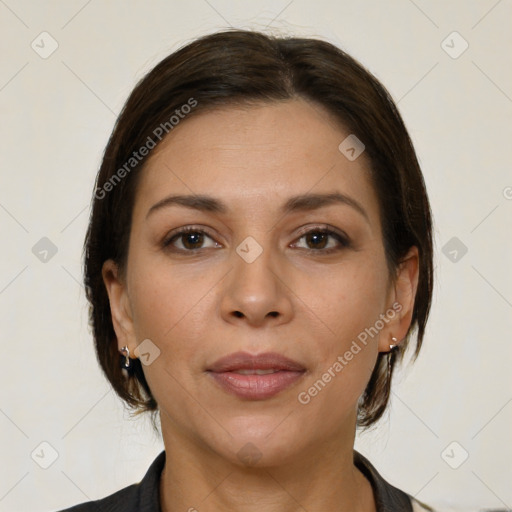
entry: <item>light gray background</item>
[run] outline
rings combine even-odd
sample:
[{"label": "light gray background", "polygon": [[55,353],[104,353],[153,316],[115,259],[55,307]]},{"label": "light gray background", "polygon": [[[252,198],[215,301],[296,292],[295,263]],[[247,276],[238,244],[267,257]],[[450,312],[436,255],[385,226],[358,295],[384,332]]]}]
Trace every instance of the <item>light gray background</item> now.
[{"label": "light gray background", "polygon": [[[144,419],[131,421],[97,367],[87,320],[87,309],[81,282],[81,247],[87,223],[94,177],[115,119],[135,82],[164,56],[199,35],[230,26],[323,37],[350,52],[380,78],[394,97],[413,138],[427,182],[436,222],[436,294],[423,351],[415,365],[397,375],[390,412],[377,428],[360,436],[356,445],[391,483],[444,510],[477,510],[485,507],[512,508],[512,425],[511,344],[512,274],[510,270],[512,202],[511,144],[512,80],[510,51],[512,47],[511,0],[449,1],[395,0],[391,1],[289,0],[242,1],[212,0],[172,1],[50,1],[0,0],[0,39],[2,46],[0,76],[1,133],[0,232],[0,326],[2,363],[0,373],[0,511],[49,511],[108,494],[139,480],[163,445]],[[58,253],[45,255],[37,242],[45,236],[56,246]],[[454,237],[465,245],[468,253],[446,243]],[[53,40],[59,47],[47,57]]]}]

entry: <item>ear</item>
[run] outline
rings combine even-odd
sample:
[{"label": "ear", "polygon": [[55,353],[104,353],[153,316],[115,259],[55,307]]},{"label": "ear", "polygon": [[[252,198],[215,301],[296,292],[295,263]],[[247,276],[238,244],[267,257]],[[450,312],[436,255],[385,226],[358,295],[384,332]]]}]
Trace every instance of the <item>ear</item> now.
[{"label": "ear", "polygon": [[[395,280],[390,289],[388,304],[389,320],[381,332],[379,340],[379,352],[390,352],[390,344],[398,345],[404,339],[410,327],[413,314],[414,307],[419,275],[419,253],[417,247],[413,246],[401,261],[398,268]],[[392,317],[391,311],[395,313]],[[397,341],[392,340],[393,336]]]},{"label": "ear", "polygon": [[132,355],[136,347],[132,315],[126,284],[122,278],[118,266],[114,261],[110,259],[104,262],[102,269],[102,277],[108,294],[113,325],[117,337],[118,349],[120,352],[122,347],[127,346]]}]

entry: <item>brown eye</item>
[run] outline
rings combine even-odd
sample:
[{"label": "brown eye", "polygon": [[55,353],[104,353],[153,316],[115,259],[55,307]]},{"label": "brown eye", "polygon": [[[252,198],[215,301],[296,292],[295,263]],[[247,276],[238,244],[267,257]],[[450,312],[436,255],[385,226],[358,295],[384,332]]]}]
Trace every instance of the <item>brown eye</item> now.
[{"label": "brown eye", "polygon": [[314,249],[324,249],[328,242],[329,235],[323,232],[312,231],[305,235],[306,243],[308,244],[312,244]]},{"label": "brown eye", "polygon": [[314,252],[325,253],[330,253],[344,248],[350,245],[348,238],[339,233],[329,229],[323,229],[315,228],[303,233],[299,240],[304,239],[306,246],[304,249]]},{"label": "brown eye", "polygon": [[198,249],[203,244],[204,234],[197,232],[191,232],[180,235],[183,246],[187,249]]},{"label": "brown eye", "polygon": [[[205,248],[203,245],[206,239],[213,240],[206,232],[200,229],[188,227],[190,228],[184,228],[173,234],[163,242],[164,248],[172,248],[173,250],[185,252],[193,252]],[[209,247],[215,247],[219,245],[215,243]]]}]

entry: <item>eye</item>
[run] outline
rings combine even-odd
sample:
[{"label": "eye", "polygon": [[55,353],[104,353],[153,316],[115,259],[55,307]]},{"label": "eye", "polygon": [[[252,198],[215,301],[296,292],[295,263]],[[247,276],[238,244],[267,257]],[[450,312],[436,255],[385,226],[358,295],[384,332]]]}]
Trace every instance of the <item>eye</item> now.
[{"label": "eye", "polygon": [[[164,248],[170,248],[171,245],[174,250],[185,252],[193,252],[208,247],[203,247],[205,238],[212,240],[212,238],[203,230],[191,226],[180,229],[179,231],[173,233],[163,241]],[[210,247],[217,247],[220,245],[214,242]],[[174,242],[180,242],[177,246]]]},{"label": "eye", "polygon": [[[347,236],[327,228],[320,228],[316,228],[310,229],[302,234],[299,240],[304,239],[306,244],[310,247],[303,247],[307,250],[312,252],[331,253],[350,246],[349,240]],[[331,243],[329,244],[329,238]]]},{"label": "eye", "polygon": [[[180,229],[170,234],[162,243],[163,247],[178,252],[196,252],[202,249],[220,247],[205,230],[191,226]],[[307,247],[299,247],[308,251],[317,253],[328,254],[350,246],[349,238],[346,235],[325,227],[316,227],[303,232],[299,239],[300,240],[304,239]],[[212,240],[210,246],[203,246],[206,239]],[[294,243],[291,247],[297,247]]]}]

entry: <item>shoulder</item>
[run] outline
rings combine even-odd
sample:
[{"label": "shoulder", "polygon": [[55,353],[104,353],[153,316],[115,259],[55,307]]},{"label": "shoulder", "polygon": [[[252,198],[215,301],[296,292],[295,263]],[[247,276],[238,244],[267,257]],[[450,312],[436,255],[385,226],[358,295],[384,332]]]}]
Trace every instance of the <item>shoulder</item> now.
[{"label": "shoulder", "polygon": [[160,476],[165,462],[165,451],[162,451],[153,462],[143,478],[139,483],[133,484],[103,498],[97,500],[85,502],[79,504],[59,511],[60,512],[160,512],[159,485]]},{"label": "shoulder", "polygon": [[410,496],[412,508],[412,512],[437,512],[437,511],[427,505],[423,503],[411,496],[411,498]]},{"label": "shoulder", "polygon": [[101,499],[82,503],[60,511],[58,512],[112,512],[131,511],[132,507],[131,504],[137,502],[137,488],[139,484],[133,484]]},{"label": "shoulder", "polygon": [[363,473],[370,482],[372,486],[378,512],[389,512],[399,510],[402,512],[436,512],[431,508],[403,491],[392,485],[383,478],[369,460],[358,452],[354,450],[354,463],[359,470]]}]

